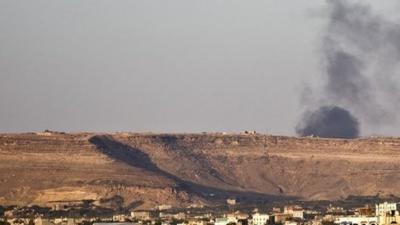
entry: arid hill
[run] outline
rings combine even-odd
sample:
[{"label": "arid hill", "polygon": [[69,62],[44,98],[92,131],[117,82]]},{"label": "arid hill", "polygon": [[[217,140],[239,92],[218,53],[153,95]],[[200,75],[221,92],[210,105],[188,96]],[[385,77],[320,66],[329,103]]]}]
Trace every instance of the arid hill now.
[{"label": "arid hill", "polygon": [[139,134],[129,133],[101,134],[89,133],[69,134],[50,132],[0,135],[0,205],[21,204],[37,204],[46,205],[77,202],[83,200],[93,200],[100,205],[107,205],[116,199],[124,206],[148,208],[163,204],[178,206],[187,206],[193,204],[208,204],[234,196],[246,201],[261,200],[294,199],[314,200],[319,199],[340,199],[352,195],[362,196],[381,195],[400,195],[400,138],[371,138],[348,140],[335,139],[303,138],[242,134]]}]

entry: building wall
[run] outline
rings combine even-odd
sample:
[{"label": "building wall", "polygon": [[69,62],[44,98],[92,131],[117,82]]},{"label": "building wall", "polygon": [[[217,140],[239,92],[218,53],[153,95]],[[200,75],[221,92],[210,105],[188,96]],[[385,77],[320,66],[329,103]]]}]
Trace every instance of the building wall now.
[{"label": "building wall", "polygon": [[375,210],[376,216],[384,216],[388,213],[395,212],[399,209],[398,205],[400,204],[396,203],[393,203],[383,202],[385,203],[377,204],[376,203],[376,208]]},{"label": "building wall", "polygon": [[338,217],[335,221],[336,224],[347,225],[377,225],[378,223],[378,218],[376,217],[369,217],[360,216],[356,217]]},{"label": "building wall", "polygon": [[252,221],[253,225],[265,225],[269,219],[269,215],[268,214],[264,214],[256,213],[257,214],[253,214],[252,219]]},{"label": "building wall", "polygon": [[378,219],[378,224],[381,225],[387,225],[396,224],[400,224],[400,216],[398,215],[392,216],[382,215],[384,216],[379,216]]}]

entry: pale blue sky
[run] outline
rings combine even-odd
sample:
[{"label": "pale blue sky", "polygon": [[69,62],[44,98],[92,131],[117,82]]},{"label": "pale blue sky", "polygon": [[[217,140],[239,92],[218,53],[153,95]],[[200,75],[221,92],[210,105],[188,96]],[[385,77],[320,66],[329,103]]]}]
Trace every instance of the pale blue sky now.
[{"label": "pale blue sky", "polygon": [[[110,1],[102,0],[26,1],[0,0],[0,132],[35,131],[49,129],[64,131],[122,131],[185,132],[254,130],[276,134],[294,135],[294,127],[300,116],[299,96],[304,83],[318,84],[320,71],[320,56],[318,50],[324,21],[323,0],[258,0],[254,1],[224,0],[191,1],[185,0],[158,0]],[[378,13],[394,14],[394,1],[371,1]],[[392,127],[385,131],[393,135],[396,129]]]}]

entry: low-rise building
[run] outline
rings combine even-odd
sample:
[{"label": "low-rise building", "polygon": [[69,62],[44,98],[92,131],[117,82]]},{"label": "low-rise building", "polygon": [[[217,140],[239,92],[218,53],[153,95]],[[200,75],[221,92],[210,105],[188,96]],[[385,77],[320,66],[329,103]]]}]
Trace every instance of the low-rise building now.
[{"label": "low-rise building", "polygon": [[371,206],[367,205],[363,206],[365,207],[360,207],[355,209],[354,214],[358,216],[375,216],[375,211]]},{"label": "low-rise building", "polygon": [[134,223],[128,222],[94,222],[93,225],[139,225]]},{"label": "low-rise building", "polygon": [[274,222],[277,223],[283,223],[288,220],[292,218],[292,215],[290,214],[280,213],[276,213],[272,216],[274,217]]},{"label": "low-rise building", "polygon": [[234,198],[229,198],[226,200],[228,205],[235,205],[236,203],[236,199]]},{"label": "low-rise building", "polygon": [[234,216],[237,220],[247,220],[249,217],[250,216],[246,213],[238,211],[237,211],[233,214]]},{"label": "low-rise building", "polygon": [[115,221],[122,222],[126,221],[126,215],[122,214],[117,214],[113,215],[113,216],[112,220]]},{"label": "low-rise building", "polygon": [[152,215],[150,211],[140,210],[136,210],[138,211],[132,211],[131,213],[131,217],[135,219],[142,220],[150,220],[152,217]]},{"label": "low-rise building", "polygon": [[383,202],[385,203],[377,204],[375,206],[375,215],[378,216],[384,216],[388,214],[394,215],[393,216],[397,214],[398,216],[398,211],[400,208],[400,204],[398,203],[393,203]]},{"label": "low-rise building", "polygon": [[207,221],[194,219],[190,219],[189,221],[188,219],[188,225],[207,225]]},{"label": "low-rise building", "polygon": [[156,207],[158,208],[156,209],[161,210],[167,210],[172,208],[172,206],[171,205],[163,204]]},{"label": "low-rise building", "polygon": [[277,213],[281,213],[281,208],[277,207],[273,207],[272,209],[272,213],[274,214]]},{"label": "low-rise building", "polygon": [[348,216],[346,217],[340,217],[336,218],[335,223],[341,225],[377,225],[378,223],[378,217],[374,216],[375,217],[361,216]]},{"label": "low-rise building", "polygon": [[327,208],[326,212],[327,214],[336,215],[344,215],[348,212],[343,208],[341,207],[337,207],[333,206],[330,204]]},{"label": "low-rise building", "polygon": [[292,216],[293,218],[304,219],[304,211],[302,207],[295,205],[293,206],[285,206],[284,209],[284,214],[288,214]]},{"label": "low-rise building", "polygon": [[284,225],[298,225],[298,222],[294,221],[286,221],[285,220]]},{"label": "low-rise building", "polygon": [[217,225],[227,225],[229,222],[227,218],[222,218],[224,217],[220,218],[216,218],[214,224]]},{"label": "low-rise building", "polygon": [[378,224],[381,225],[385,225],[400,224],[400,216],[398,215],[394,215],[386,214],[388,215],[383,215],[378,217]]},{"label": "low-rise building", "polygon": [[217,225],[225,225],[235,223],[236,225],[237,221],[237,219],[233,216],[229,215],[224,217],[215,218],[215,220],[214,224]]},{"label": "low-rise building", "polygon": [[258,212],[252,215],[252,224],[255,225],[266,225],[270,217],[268,214],[258,213]]},{"label": "low-rise building", "polygon": [[23,225],[28,224],[29,220],[21,218],[13,218],[6,221],[12,225]]}]

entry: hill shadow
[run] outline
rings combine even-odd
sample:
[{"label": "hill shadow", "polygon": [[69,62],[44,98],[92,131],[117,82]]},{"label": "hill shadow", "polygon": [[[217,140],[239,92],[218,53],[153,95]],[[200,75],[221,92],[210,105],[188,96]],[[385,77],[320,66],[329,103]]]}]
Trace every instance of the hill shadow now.
[{"label": "hill shadow", "polygon": [[221,189],[213,187],[210,187],[182,179],[170,173],[159,168],[145,152],[116,140],[110,135],[95,135],[89,139],[89,142],[95,145],[97,149],[111,158],[124,163],[128,165],[146,170],[173,180],[177,185],[177,189],[202,198],[213,201],[225,201],[227,198],[234,197],[242,201],[259,202],[266,202],[280,200],[290,201],[299,199],[297,197],[277,195],[273,195],[254,192],[229,190]]}]

